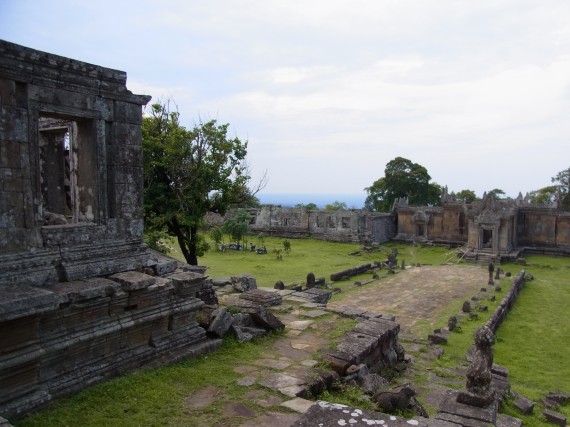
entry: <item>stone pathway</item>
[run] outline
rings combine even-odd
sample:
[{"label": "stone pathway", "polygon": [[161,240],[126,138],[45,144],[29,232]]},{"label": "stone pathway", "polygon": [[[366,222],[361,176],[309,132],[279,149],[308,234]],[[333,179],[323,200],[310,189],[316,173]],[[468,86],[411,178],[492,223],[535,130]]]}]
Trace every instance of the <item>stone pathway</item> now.
[{"label": "stone pathway", "polygon": [[[226,404],[223,413],[232,418],[232,423],[241,427],[289,426],[296,422],[314,402],[296,396],[314,378],[315,354],[319,349],[328,348],[330,344],[325,337],[341,316],[324,310],[323,305],[310,302],[288,291],[280,291],[283,297],[283,304],[269,309],[286,325],[284,336],[274,341],[270,351],[265,352],[260,359],[251,364],[237,364],[234,370],[242,376],[237,383],[247,389],[243,393],[251,402],[269,412],[262,413],[241,404]],[[447,266],[413,268],[373,283],[369,283],[346,294],[337,295],[329,303],[327,308],[352,310],[354,315],[367,312],[391,313],[395,315],[407,338],[400,338],[407,354],[412,353],[416,355],[410,357],[419,369],[426,369],[440,354],[436,347],[430,346],[426,339],[414,339],[410,335],[417,320],[429,320],[434,311],[447,305],[451,299],[468,299],[477,293],[487,279],[487,271],[481,267]],[[456,381],[450,378],[440,378],[434,372],[430,381],[430,390],[423,393],[434,406],[448,396],[445,380]],[[194,405],[206,405],[221,391],[214,388],[206,388],[196,393]],[[228,304],[235,296],[223,295],[219,302]],[[276,293],[274,289],[261,288]],[[243,423],[235,422],[243,417]]]},{"label": "stone pathway", "polygon": [[326,306],[332,309],[351,308],[357,311],[369,311],[396,315],[396,321],[400,324],[402,334],[409,334],[413,332],[413,328],[418,322],[427,320],[433,317],[434,312],[445,307],[450,300],[470,297],[477,294],[481,287],[486,284],[488,277],[488,271],[480,266],[471,266],[446,265],[442,266],[426,266],[410,268],[405,271],[383,279],[377,282],[360,287],[349,294],[339,294]]}]

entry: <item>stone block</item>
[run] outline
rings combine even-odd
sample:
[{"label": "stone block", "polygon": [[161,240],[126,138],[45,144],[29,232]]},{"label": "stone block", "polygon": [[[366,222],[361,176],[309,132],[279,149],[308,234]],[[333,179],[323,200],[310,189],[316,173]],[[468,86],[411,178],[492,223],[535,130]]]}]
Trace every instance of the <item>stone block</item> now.
[{"label": "stone block", "polygon": [[115,294],[121,290],[121,283],[103,278],[93,278],[89,279],[69,282],[61,282],[45,288],[47,290],[49,290],[60,296],[64,302],[75,303],[82,302],[90,299],[107,297]]},{"label": "stone block", "polygon": [[238,298],[245,300],[250,301],[265,307],[280,305],[282,304],[282,297],[279,293],[267,291],[260,289],[250,289],[240,294]]},{"label": "stone block", "polygon": [[243,310],[250,314],[255,324],[267,330],[281,330],[285,328],[285,325],[273,314],[261,306],[258,306],[254,308],[247,308]]},{"label": "stone block", "polygon": [[0,322],[6,321],[22,317],[35,315],[56,309],[59,305],[63,301],[61,297],[53,292],[44,289],[27,286],[8,287],[0,286]]},{"label": "stone block", "polygon": [[523,425],[523,421],[517,418],[504,414],[499,414],[497,417],[497,421],[496,426],[499,427],[522,427]]},{"label": "stone block", "polygon": [[422,421],[416,420],[412,422],[401,417],[395,416],[373,411],[356,409],[345,405],[320,401],[316,401],[303,416],[291,426],[294,427],[333,426],[355,426],[384,425],[394,427],[409,427],[411,424],[419,427],[426,427],[429,425]]},{"label": "stone block", "polygon": [[129,271],[127,272],[117,273],[110,276],[109,275],[109,279],[113,280],[121,285],[123,291],[127,292],[146,288],[154,284],[156,281],[155,277],[151,276],[135,271]]},{"label": "stone block", "polygon": [[236,291],[241,292],[246,292],[253,289],[257,289],[256,279],[253,277],[245,275],[247,276],[235,276],[231,278],[233,287]]},{"label": "stone block", "polygon": [[220,338],[224,337],[232,325],[234,321],[232,315],[223,308],[218,308],[211,313],[211,319],[210,323],[208,327],[208,332]]},{"label": "stone block", "polygon": [[526,415],[531,414],[533,411],[535,405],[536,404],[527,398],[521,395],[517,396],[513,403],[513,404],[521,414]]},{"label": "stone block", "polygon": [[206,278],[204,275],[197,273],[182,271],[178,271],[168,275],[166,277],[171,280],[175,287],[177,294],[181,296],[190,296],[194,297],[201,288]]},{"label": "stone block", "polygon": [[565,415],[562,414],[548,409],[544,409],[542,412],[546,419],[551,423],[556,424],[562,427],[565,427],[567,419]]},{"label": "stone block", "polygon": [[481,407],[473,406],[458,402],[456,399],[456,395],[451,395],[444,401],[440,407],[440,412],[442,412],[486,423],[486,425],[495,423],[497,414],[497,406],[496,402],[491,403],[488,407]]}]

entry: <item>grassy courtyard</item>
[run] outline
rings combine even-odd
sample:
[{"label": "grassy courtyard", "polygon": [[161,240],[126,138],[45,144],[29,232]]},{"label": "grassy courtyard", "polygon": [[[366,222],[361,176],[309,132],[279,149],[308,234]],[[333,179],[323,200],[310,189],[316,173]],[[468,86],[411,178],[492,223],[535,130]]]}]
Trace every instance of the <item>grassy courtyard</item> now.
[{"label": "grassy courtyard", "polygon": [[[93,426],[226,425],[221,417],[222,403],[215,403],[197,411],[188,409],[187,396],[208,385],[219,391],[222,401],[232,400],[250,406],[254,405],[244,397],[243,387],[236,385],[238,375],[233,368],[238,363],[252,361],[269,350],[278,336],[273,335],[251,344],[226,339],[223,347],[214,353],[157,369],[142,370],[92,387],[73,396],[59,399],[47,409],[15,422],[15,426]],[[570,391],[570,360],[567,356],[570,350],[570,325],[567,308],[570,304],[570,258],[527,257],[528,265],[523,268],[534,276],[522,292],[514,309],[499,331],[495,348],[495,362],[508,367],[513,390],[537,401],[550,390]],[[261,255],[247,251],[210,252],[198,261],[208,267],[207,274],[213,278],[248,273],[257,278],[258,286],[272,286],[278,279],[286,283],[304,283],[308,272],[328,279],[331,273],[374,261],[386,259],[391,250],[397,248],[399,262],[438,265],[447,261],[455,262],[452,249],[406,245],[386,245],[373,252],[360,252],[360,245],[325,242],[308,239],[290,239],[291,251],[279,260],[273,249],[283,249],[283,239],[265,238],[269,254]],[[465,352],[472,342],[472,331],[486,320],[482,315],[478,322],[468,322],[463,325],[463,333],[452,333],[443,358],[437,363],[441,367],[463,364]],[[431,324],[444,325],[448,316],[460,310],[460,301],[452,300],[442,310],[433,311],[433,321],[423,329],[417,329],[418,336],[424,338]],[[537,406],[533,415],[525,418],[516,413],[508,401],[504,411],[525,420],[525,426],[547,426]],[[355,279],[334,284],[342,288],[342,298],[361,289],[351,286]],[[330,333],[332,339],[351,327],[350,322],[341,323]],[[504,265],[504,269],[517,274],[521,265]],[[505,291],[511,279],[501,279],[501,285]],[[570,418],[570,406],[559,409]],[[256,411],[269,411],[273,408],[255,407]],[[180,258],[180,254],[174,251],[173,256]],[[380,271],[380,283],[385,278]]]}]

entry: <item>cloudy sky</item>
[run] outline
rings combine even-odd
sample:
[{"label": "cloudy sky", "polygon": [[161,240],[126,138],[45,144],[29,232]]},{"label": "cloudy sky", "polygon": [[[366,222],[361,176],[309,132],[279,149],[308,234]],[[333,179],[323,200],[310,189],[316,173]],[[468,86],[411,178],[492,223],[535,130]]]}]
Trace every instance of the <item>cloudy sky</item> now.
[{"label": "cloudy sky", "polygon": [[569,0],[271,0],[150,1],[0,0],[0,38],[19,44],[128,72],[128,88],[135,93],[153,95],[153,101],[174,98],[185,126],[211,118],[230,123],[233,134],[249,141],[249,161],[255,181],[267,170],[269,181],[265,193],[360,193],[383,175],[386,164],[399,155],[425,166],[434,181],[454,191],[473,189],[478,195],[497,187],[513,197],[549,185],[551,177],[570,166],[570,9]]}]

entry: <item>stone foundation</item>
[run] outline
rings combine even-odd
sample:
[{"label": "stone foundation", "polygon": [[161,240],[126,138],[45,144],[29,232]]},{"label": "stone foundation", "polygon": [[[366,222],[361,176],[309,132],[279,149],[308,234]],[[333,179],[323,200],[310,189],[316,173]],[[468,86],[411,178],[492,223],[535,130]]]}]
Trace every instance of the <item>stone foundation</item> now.
[{"label": "stone foundation", "polygon": [[195,296],[208,278],[200,273],[185,270],[182,263],[164,258],[162,263],[158,263],[149,272],[162,271],[162,277],[132,271],[62,283],[40,288],[28,286],[0,287],[0,384],[0,416],[16,417],[38,408],[58,396],[78,391],[90,385],[149,364],[170,363],[185,357],[212,351],[221,345],[221,339],[206,339],[206,331],[196,323],[196,311],[205,304]]}]

